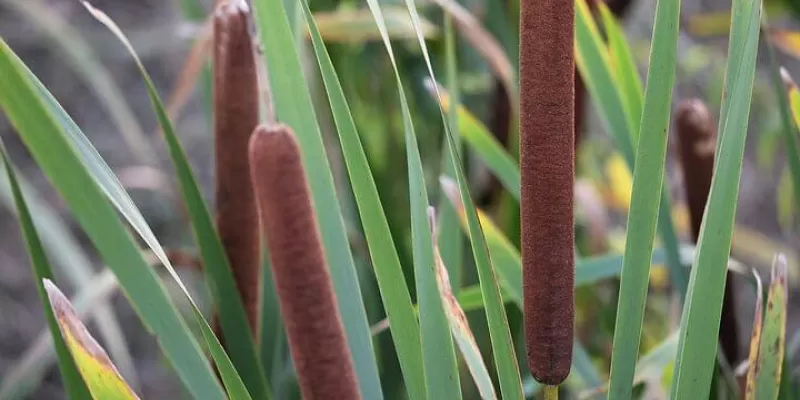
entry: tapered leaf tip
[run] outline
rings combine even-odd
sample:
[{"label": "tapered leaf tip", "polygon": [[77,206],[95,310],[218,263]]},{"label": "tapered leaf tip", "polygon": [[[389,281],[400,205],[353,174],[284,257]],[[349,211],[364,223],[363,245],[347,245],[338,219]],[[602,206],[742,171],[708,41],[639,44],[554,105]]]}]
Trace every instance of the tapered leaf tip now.
[{"label": "tapered leaf tip", "polygon": [[450,178],[443,175],[439,178],[441,189],[444,195],[448,197],[453,204],[460,205],[460,201],[459,190],[456,183]]},{"label": "tapered leaf tip", "polygon": [[772,271],[771,272],[771,282],[783,282],[785,287],[786,276],[787,278],[788,262],[786,256],[782,253],[777,253],[774,258]]},{"label": "tapered leaf tip", "polygon": [[796,85],[794,81],[788,71],[785,67],[780,67],[780,74],[784,84],[786,86],[787,90],[791,90],[792,88],[796,88]]}]

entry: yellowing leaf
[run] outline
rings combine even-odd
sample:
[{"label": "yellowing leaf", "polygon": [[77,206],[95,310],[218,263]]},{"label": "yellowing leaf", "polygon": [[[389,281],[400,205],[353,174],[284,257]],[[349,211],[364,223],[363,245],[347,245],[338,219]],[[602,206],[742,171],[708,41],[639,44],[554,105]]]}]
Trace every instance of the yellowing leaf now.
[{"label": "yellowing leaf", "polygon": [[730,11],[726,10],[727,11],[722,11],[697,14],[690,17],[688,21],[688,31],[694,35],[701,36],[727,35],[730,27]]},{"label": "yellowing leaf", "polygon": [[78,317],[72,305],[59,289],[49,279],[44,279],[43,283],[62,336],[74,360],[77,367],[93,398],[99,400],[112,400],[117,399],[124,400],[139,399],[123,379],[105,351],[90,334]]},{"label": "yellowing leaf", "polygon": [[454,339],[465,360],[469,371],[478,389],[482,399],[498,399],[487,368],[482,358],[480,350],[469,327],[467,319],[458,301],[453,294],[447,269],[440,255],[438,245],[438,239],[432,207],[429,211],[430,226],[432,231],[437,284],[446,316]]},{"label": "yellowing leaf", "polygon": [[769,39],[780,49],[784,52],[796,58],[800,58],[800,32],[795,31],[781,30],[774,29],[769,31]]},{"label": "yellowing leaf", "polygon": [[749,366],[746,378],[746,383],[745,400],[754,399],[755,393],[756,373],[757,371],[755,367],[758,361],[759,345],[761,336],[763,315],[762,312],[763,307],[762,284],[758,274],[754,273],[757,282],[756,289],[756,297],[754,314],[749,349],[748,362]]},{"label": "yellowing leaf", "polygon": [[[764,400],[774,400],[778,399],[783,363],[785,342],[787,310],[787,259],[781,254],[777,254],[774,260],[763,325],[759,346],[757,364],[751,364],[751,368],[755,371],[755,391],[753,399]],[[748,394],[751,394],[750,385],[748,385]]]},{"label": "yellowing leaf", "polygon": [[619,153],[613,153],[606,162],[605,167],[605,173],[609,183],[609,191],[611,206],[621,211],[627,211],[630,206],[632,185],[632,176],[625,161]]}]

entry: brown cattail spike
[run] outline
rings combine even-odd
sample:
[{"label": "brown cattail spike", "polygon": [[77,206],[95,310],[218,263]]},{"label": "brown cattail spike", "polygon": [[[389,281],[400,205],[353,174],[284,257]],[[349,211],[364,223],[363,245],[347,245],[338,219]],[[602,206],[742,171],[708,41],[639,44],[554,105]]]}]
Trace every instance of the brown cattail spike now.
[{"label": "brown cattail spike", "polygon": [[260,240],[256,205],[249,175],[250,169],[247,155],[249,138],[259,121],[258,82],[251,36],[248,27],[249,10],[245,1],[236,0],[219,4],[213,16],[214,37],[213,50],[213,90],[216,179],[216,222],[254,338],[258,338],[260,290]]},{"label": "brown cattail spike", "polygon": [[574,297],[573,293],[574,271],[573,193],[574,173],[574,0],[523,0],[521,4],[520,36],[521,196],[521,237],[523,269],[524,313],[528,363],[534,378],[543,384],[556,385],[562,382],[570,373],[573,338]]},{"label": "brown cattail spike", "polygon": [[[694,242],[698,240],[705,208],[711,186],[715,154],[716,136],[716,131],[711,113],[702,101],[698,99],[689,99],[683,101],[679,106],[675,116],[675,124],[682,166],[691,225],[692,238]],[[735,312],[735,293],[730,281],[731,275],[729,272],[728,281],[725,288],[720,330],[720,338],[723,353],[730,363],[736,363],[739,359],[739,348],[738,331]]]},{"label": "brown cattail spike", "polygon": [[290,129],[282,125],[268,127],[259,126],[250,141],[251,174],[259,206],[261,222],[270,252],[271,264],[278,296],[293,359],[304,399],[359,399],[360,395],[334,292],[321,245],[314,212],[307,185],[299,148]]}]

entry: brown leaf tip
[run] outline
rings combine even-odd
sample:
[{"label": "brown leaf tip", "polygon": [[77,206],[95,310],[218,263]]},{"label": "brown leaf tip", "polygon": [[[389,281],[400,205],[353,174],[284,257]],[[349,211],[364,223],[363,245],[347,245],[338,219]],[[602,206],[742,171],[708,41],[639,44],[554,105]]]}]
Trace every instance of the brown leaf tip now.
[{"label": "brown leaf tip", "polygon": [[84,349],[96,359],[100,362],[116,370],[105,351],[96,341],[81,322],[74,308],[69,300],[51,280],[44,278],[42,282],[63,337],[70,336]]}]

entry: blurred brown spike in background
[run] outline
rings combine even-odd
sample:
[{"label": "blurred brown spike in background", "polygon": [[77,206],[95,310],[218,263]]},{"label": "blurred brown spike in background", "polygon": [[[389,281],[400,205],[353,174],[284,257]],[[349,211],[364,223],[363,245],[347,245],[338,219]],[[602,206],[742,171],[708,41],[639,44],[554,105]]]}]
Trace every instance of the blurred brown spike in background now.
[{"label": "blurred brown spike in background", "polygon": [[[213,18],[213,85],[216,186],[216,219],[217,227],[229,261],[254,339],[258,338],[260,290],[260,242],[257,209],[249,174],[248,147],[250,136],[259,122],[259,100],[257,72],[254,57],[254,49],[248,26],[249,10],[245,2],[237,0],[220,4],[215,10]],[[215,319],[215,329],[219,335],[218,323]]]},{"label": "blurred brown spike in background", "polygon": [[573,339],[574,311],[574,242],[573,213],[574,161],[574,0],[522,0],[521,5],[520,38],[521,206],[521,242],[523,273],[524,314],[528,364],[535,379],[543,384],[556,385],[562,382],[570,373]]},{"label": "blurred brown spike in background", "polygon": [[266,127],[262,125],[255,132],[250,143],[251,174],[259,206],[261,223],[270,253],[271,265],[285,327],[303,398],[308,400],[325,399],[360,399],[356,378],[338,309],[332,284],[320,241],[316,220],[302,163],[300,150],[290,128],[280,125]]},{"label": "blurred brown spike in background", "polygon": [[[682,101],[675,115],[675,125],[686,190],[687,201],[690,217],[692,239],[696,243],[699,237],[703,216],[711,185],[714,161],[716,141],[716,130],[713,118],[710,111],[701,100],[694,98]],[[720,340],[723,353],[728,361],[733,364],[739,361],[739,347],[738,332],[735,313],[735,294],[730,279],[732,273],[728,272],[728,281],[725,288],[720,327]]]}]

